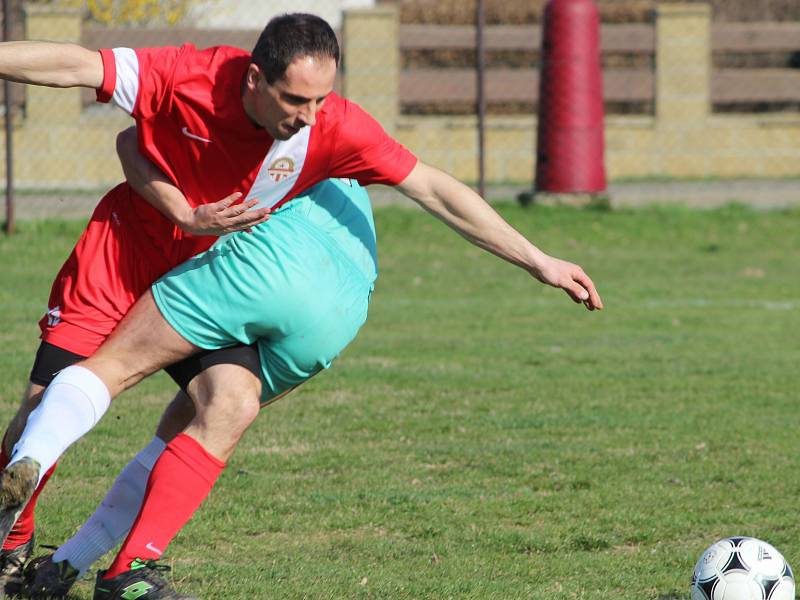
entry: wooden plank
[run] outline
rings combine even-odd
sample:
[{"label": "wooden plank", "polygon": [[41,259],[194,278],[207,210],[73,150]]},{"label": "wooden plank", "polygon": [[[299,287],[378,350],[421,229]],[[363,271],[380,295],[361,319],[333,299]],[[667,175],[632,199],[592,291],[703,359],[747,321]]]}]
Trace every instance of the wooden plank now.
[{"label": "wooden plank", "polygon": [[717,23],[712,26],[712,51],[719,52],[800,52],[800,23],[793,22],[781,23],[768,23]]},{"label": "wooden plank", "polygon": [[786,69],[727,69],[714,71],[711,80],[711,94],[712,102],[720,104],[730,103],[781,102],[800,102],[800,70]]},{"label": "wooden plank", "polygon": [[[399,36],[401,50],[473,50],[475,46],[476,31],[474,26],[414,25],[401,25]],[[500,48],[508,48],[520,50],[537,50],[541,45],[539,28],[530,26],[495,26],[486,26],[485,35],[485,46],[487,50],[494,50]]]},{"label": "wooden plank", "polygon": [[[475,50],[475,28],[470,26],[419,25],[402,25],[400,29],[400,42],[401,50]],[[655,42],[654,28],[650,25],[635,24],[601,25],[601,47],[603,52],[654,52]],[[537,51],[541,48],[541,26],[531,26],[492,25],[485,28],[485,45],[487,50],[506,50]]]},{"label": "wooden plank", "polygon": [[159,28],[147,29],[143,28],[131,29],[116,28],[112,29],[95,28],[85,27],[82,32],[82,45],[92,49],[96,49],[108,47],[127,47],[138,48],[164,46],[179,46],[187,42],[196,45],[199,49],[217,45],[228,45],[238,47],[250,51],[255,44],[260,32],[253,30],[217,30],[186,28]]},{"label": "wooden plank", "polygon": [[[400,80],[400,95],[401,103],[427,103],[474,102],[476,97],[476,77],[474,71],[467,69],[440,70],[434,69],[419,69],[402,72]],[[528,69],[511,70],[493,69],[487,71],[486,78],[487,101],[492,102],[534,102],[538,97],[539,75],[538,70]],[[621,69],[605,72],[604,77],[604,99],[608,101],[630,102],[649,101],[654,98],[654,75],[652,71],[644,69]]]},{"label": "wooden plank", "polygon": [[618,25],[601,25],[601,48],[603,52],[655,53],[655,29],[652,25],[642,24],[620,24]]},{"label": "wooden plank", "polygon": [[[789,69],[729,69],[713,71],[711,85],[711,99],[715,104],[770,102],[800,102],[800,71]],[[400,97],[402,103],[421,103],[474,102],[476,95],[475,73],[468,69],[438,70],[433,68],[402,72],[400,83]],[[535,101],[538,97],[538,84],[539,76],[537,70],[506,70],[492,69],[487,72],[486,88],[489,102],[518,102]],[[648,70],[620,70],[607,70],[604,74],[604,97],[605,101],[628,102],[645,102],[654,100],[654,74]]]}]

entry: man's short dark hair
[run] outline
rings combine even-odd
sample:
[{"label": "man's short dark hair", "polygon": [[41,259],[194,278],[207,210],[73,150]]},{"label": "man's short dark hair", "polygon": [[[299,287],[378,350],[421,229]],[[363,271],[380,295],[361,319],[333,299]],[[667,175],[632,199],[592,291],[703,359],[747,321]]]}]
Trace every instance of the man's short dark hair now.
[{"label": "man's short dark hair", "polygon": [[252,60],[265,75],[267,81],[270,85],[283,77],[288,66],[297,58],[309,56],[321,58],[332,57],[338,66],[340,54],[338,42],[334,31],[325,20],[315,15],[300,13],[291,13],[278,16],[270,20],[260,36],[252,53]]}]

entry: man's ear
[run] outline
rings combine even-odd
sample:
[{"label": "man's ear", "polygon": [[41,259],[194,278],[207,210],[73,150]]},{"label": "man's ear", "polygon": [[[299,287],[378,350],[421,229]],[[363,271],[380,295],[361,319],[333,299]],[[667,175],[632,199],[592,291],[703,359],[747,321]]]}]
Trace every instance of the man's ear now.
[{"label": "man's ear", "polygon": [[254,91],[257,87],[262,77],[260,69],[255,63],[251,63],[248,68],[245,80],[246,86],[249,90]]}]

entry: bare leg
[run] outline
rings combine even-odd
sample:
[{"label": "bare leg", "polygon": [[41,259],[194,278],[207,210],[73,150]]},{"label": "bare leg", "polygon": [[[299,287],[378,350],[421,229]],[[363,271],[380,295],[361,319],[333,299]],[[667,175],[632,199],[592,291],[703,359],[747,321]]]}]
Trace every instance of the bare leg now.
[{"label": "bare leg", "polygon": [[[26,570],[30,573],[27,594],[36,597],[63,596],[72,586],[96,561],[123,541],[140,511],[150,473],[167,444],[190,423],[195,413],[193,402],[185,392],[179,391],[162,416],[154,438],[150,440],[122,470],[101,502],[77,533],[59,547],[54,554],[36,559]],[[69,561],[60,567],[55,564]]]},{"label": "bare leg", "polygon": [[179,391],[163,413],[156,429],[155,436],[167,443],[168,443],[179,433],[185,430],[195,416],[195,405],[191,398],[183,391]]},{"label": "bare leg", "polygon": [[110,393],[112,398],[139,382],[145,377],[198,351],[199,349],[179,335],[163,317],[155,304],[152,294],[148,291],[137,302],[109,337],[91,357],[78,364],[90,370],[104,382]]},{"label": "bare leg", "polygon": [[[159,423],[155,439],[126,466],[103,502],[76,535],[58,549],[55,554],[35,559],[28,568],[33,577],[28,591],[45,597],[57,590],[62,596],[70,589],[80,573],[84,572],[103,555],[119,543],[130,530],[140,510],[148,478],[154,461],[148,449],[158,442],[167,443],[188,426],[195,416],[194,404],[187,394],[179,393],[166,409]],[[188,386],[200,405],[225,403],[232,414],[222,415],[219,422],[226,422],[229,430],[243,431],[247,424],[248,416],[256,404],[257,388],[249,391],[238,382],[240,374],[229,372],[236,379],[225,381],[225,371],[198,375]],[[214,417],[208,412],[193,425],[197,437],[203,438]],[[261,405],[265,406],[287,395],[293,388]],[[243,407],[238,404],[244,397],[253,397],[252,403],[245,401]],[[223,457],[227,453],[224,448],[217,448],[217,455]],[[229,421],[237,413],[245,417],[241,420]],[[227,398],[218,397],[214,391],[222,385],[221,394]],[[225,444],[230,448],[234,440],[225,440]],[[125,567],[125,557],[119,561]],[[250,378],[245,374],[244,382]]]},{"label": "bare leg", "polygon": [[11,455],[14,446],[25,427],[29,415],[40,404],[45,387],[31,382],[29,382],[17,412],[9,423],[3,441],[2,449],[8,457]]},{"label": "bare leg", "polygon": [[[92,564],[122,541],[127,535],[140,511],[149,477],[155,463],[166,445],[189,426],[196,414],[194,402],[185,392],[179,392],[168,406],[161,418],[154,438],[122,471],[102,502],[78,532],[52,555],[36,559],[29,569],[33,575],[28,592],[40,596],[52,595],[55,591],[63,595]],[[214,430],[207,422],[215,420],[229,430],[244,430],[253,407],[258,405],[258,388],[244,389],[238,378],[248,375],[232,371],[228,374],[235,378],[229,381],[224,370],[214,369],[213,373],[202,372],[190,383],[189,388],[200,405],[221,404],[227,407],[228,414],[205,414],[193,427],[197,438],[203,438]],[[228,455],[234,440],[224,442],[215,455]],[[242,411],[240,401],[247,397],[251,398]],[[214,390],[221,387],[221,396],[214,396]],[[235,418],[236,413],[246,417],[242,422]],[[69,565],[56,566],[64,561]]]},{"label": "bare leg", "polygon": [[227,461],[244,432],[257,417],[260,406],[261,384],[260,379],[247,369],[238,365],[221,364],[213,366],[201,373],[190,382],[187,390],[195,403],[196,414],[184,432],[197,441],[209,452],[221,461]]},{"label": "bare leg", "polygon": [[107,410],[110,398],[157,370],[199,350],[184,339],[163,318],[155,305],[152,295],[148,292],[138,301],[112,334],[93,356],[83,362],[63,370],[48,387],[39,406],[30,414],[10,462],[0,477],[0,540],[4,541],[22,509],[27,503],[42,477],[68,447],[92,428]]},{"label": "bare leg", "polygon": [[[179,335],[163,317],[156,306],[151,293],[146,293],[136,304],[104,344],[89,358],[78,365],[90,370],[106,384],[112,397],[134,385],[147,376],[200,350]],[[196,413],[185,432],[217,458],[224,461],[229,457],[239,439],[258,414],[261,386],[259,378],[248,370],[238,365],[221,364],[211,367],[193,379],[187,390],[195,403]],[[163,420],[160,425],[165,434],[174,436],[180,429]]]}]

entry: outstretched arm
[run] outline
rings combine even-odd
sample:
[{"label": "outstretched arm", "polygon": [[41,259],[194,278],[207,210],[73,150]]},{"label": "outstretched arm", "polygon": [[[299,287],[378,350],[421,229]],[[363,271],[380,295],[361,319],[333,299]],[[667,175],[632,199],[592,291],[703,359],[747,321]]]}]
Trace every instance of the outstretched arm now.
[{"label": "outstretched arm", "polygon": [[603,309],[602,301],[592,281],[579,266],[545,254],[512,227],[477,194],[465,185],[442,171],[419,161],[406,179],[398,185],[398,189],[471,242],[503,259],[524,269],[541,282],[564,290],[575,302],[584,304],[588,310]]},{"label": "outstretched arm", "polygon": [[79,86],[84,87],[99,88],[103,82],[103,66],[100,53],[92,51],[75,44],[33,41],[0,42],[0,78],[11,81],[30,84],[62,88]]},{"label": "outstretched arm", "polygon": [[131,127],[117,135],[117,151],[127,180],[133,189],[171,221],[187,232],[194,235],[212,235],[217,236],[238,231],[247,230],[269,218],[269,208],[247,210],[257,204],[257,200],[253,199],[237,204],[233,204],[240,199],[242,194],[237,192],[217,202],[193,208],[184,195],[161,170],[139,153],[135,127]]}]

